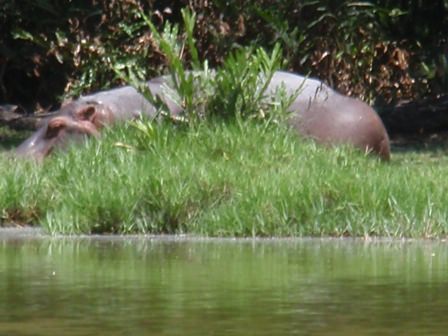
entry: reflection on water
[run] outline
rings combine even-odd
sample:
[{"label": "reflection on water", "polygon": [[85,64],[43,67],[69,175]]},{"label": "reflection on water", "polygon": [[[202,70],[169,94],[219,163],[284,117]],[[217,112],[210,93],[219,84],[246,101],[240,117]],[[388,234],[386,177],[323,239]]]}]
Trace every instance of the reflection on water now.
[{"label": "reflection on water", "polygon": [[444,242],[367,242],[348,240],[182,240],[171,238],[22,238],[7,237],[0,232],[0,335],[277,335],[445,335],[448,326],[447,247]]}]

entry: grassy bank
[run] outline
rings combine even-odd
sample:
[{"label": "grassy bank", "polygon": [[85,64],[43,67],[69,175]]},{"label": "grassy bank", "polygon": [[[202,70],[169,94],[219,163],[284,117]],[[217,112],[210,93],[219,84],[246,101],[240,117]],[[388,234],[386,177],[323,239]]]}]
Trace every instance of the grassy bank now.
[{"label": "grassy bank", "polygon": [[192,128],[177,128],[170,125],[156,125],[124,126],[105,133],[101,141],[92,140],[85,146],[78,146],[66,153],[53,156],[41,165],[2,158],[0,165],[2,176],[0,180],[0,204],[3,225],[14,222],[39,224],[51,232],[74,233],[86,232],[189,233],[214,236],[357,236],[426,237],[445,236],[447,231],[447,217],[445,209],[448,199],[446,191],[448,167],[444,161],[414,161],[412,156],[405,155],[389,164],[382,163],[349,148],[327,149],[300,140],[292,132],[277,126],[264,123],[246,122],[241,125],[225,123],[204,123]]}]

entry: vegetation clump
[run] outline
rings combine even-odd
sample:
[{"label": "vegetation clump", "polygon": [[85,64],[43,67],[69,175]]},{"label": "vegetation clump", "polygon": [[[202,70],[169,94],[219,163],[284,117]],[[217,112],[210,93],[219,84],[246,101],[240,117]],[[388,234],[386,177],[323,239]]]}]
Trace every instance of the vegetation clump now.
[{"label": "vegetation clump", "polygon": [[[445,54],[448,16],[446,1],[393,1],[387,0],[363,1],[266,0],[218,1],[143,1],[139,0],[119,1],[98,0],[61,2],[50,0],[28,1],[7,1],[0,7],[0,21],[3,28],[0,32],[0,101],[34,107],[54,106],[61,96],[68,97],[118,84],[120,80],[112,69],[104,66],[110,57],[117,58],[121,63],[138,67],[146,80],[162,72],[165,62],[141,13],[145,12],[159,30],[169,21],[172,25],[182,23],[182,10],[186,8],[197,13],[195,37],[198,42],[198,55],[200,59],[208,59],[212,68],[221,65],[229,54],[246,46],[262,47],[266,50],[272,50],[276,40],[281,44],[289,70],[318,77],[343,93],[357,96],[366,101],[384,103],[430,95],[434,97],[447,91],[447,62]],[[187,64],[195,61],[195,56],[184,52],[182,59]]]}]

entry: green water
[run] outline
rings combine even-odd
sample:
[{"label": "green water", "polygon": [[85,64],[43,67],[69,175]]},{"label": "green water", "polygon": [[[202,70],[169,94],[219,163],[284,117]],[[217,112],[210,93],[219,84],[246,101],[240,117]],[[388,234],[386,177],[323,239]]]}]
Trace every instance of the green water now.
[{"label": "green water", "polygon": [[5,234],[0,231],[0,335],[216,335],[446,335],[448,328],[448,245],[444,242],[368,242],[349,240],[203,240],[164,238],[28,238]]}]

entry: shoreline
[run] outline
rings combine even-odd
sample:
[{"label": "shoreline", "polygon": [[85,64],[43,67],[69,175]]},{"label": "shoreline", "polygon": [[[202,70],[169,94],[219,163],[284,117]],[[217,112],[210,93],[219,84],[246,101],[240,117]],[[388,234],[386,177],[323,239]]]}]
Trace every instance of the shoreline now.
[{"label": "shoreline", "polygon": [[404,244],[411,243],[448,243],[447,238],[405,238],[383,237],[319,237],[307,236],[285,237],[280,236],[276,237],[216,237],[202,236],[191,234],[66,234],[52,234],[48,233],[41,227],[29,227],[0,227],[0,241],[17,240],[53,239],[62,240],[109,241],[111,242],[122,241],[122,242],[137,241],[175,242],[184,243],[278,243],[282,242],[289,243],[307,243],[311,242],[328,243],[354,243],[373,244],[400,243]]}]

